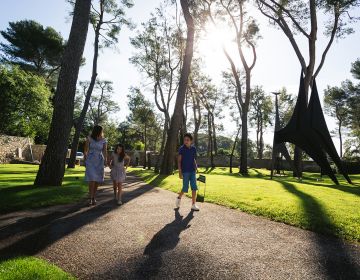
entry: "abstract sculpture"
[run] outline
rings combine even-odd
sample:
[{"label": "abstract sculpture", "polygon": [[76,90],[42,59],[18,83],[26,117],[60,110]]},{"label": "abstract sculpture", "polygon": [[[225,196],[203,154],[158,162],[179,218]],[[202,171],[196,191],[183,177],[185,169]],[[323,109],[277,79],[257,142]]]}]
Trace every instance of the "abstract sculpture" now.
[{"label": "abstract sculpture", "polygon": [[327,175],[332,179],[335,184],[339,184],[337,179],[327,159],[327,155],[331,158],[338,168],[339,171],[351,185],[351,181],[344,168],[333,143],[325,121],[319,98],[315,80],[314,79],[309,103],[308,105],[305,91],[303,74],[301,75],[299,93],[292,117],[288,123],[284,128],[275,131],[274,138],[274,146],[287,142],[294,144],[304,151],[318,164],[321,169],[322,173]]},{"label": "abstract sculpture", "polygon": [[274,138],[272,154],[271,171],[271,180],[273,177],[273,172],[275,165],[275,164],[280,153],[282,157],[283,156],[293,170],[295,174],[299,174],[298,173],[294,164],[291,159],[290,155],[284,142],[279,143],[275,143],[275,132],[281,129],[280,124],[280,120],[278,102],[278,98],[279,92],[274,92],[275,98],[275,125]]}]

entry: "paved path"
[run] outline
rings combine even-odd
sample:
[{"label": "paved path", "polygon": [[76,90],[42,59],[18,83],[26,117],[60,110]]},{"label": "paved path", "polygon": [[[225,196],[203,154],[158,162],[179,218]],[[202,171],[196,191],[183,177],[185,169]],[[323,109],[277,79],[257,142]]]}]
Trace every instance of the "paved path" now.
[{"label": "paved path", "polygon": [[125,188],[124,205],[117,207],[112,199],[112,189],[108,187],[101,188],[97,206],[89,208],[82,205],[56,207],[51,210],[40,210],[27,217],[28,213],[22,213],[20,217],[15,213],[0,217],[0,257],[9,258],[15,255],[36,255],[47,259],[82,279],[360,279],[360,245],[351,244],[286,225],[212,204],[202,203],[200,212],[190,212],[190,199],[185,199],[179,211],[173,209],[175,194],[170,192],[144,184],[132,176],[128,176],[128,183]]}]

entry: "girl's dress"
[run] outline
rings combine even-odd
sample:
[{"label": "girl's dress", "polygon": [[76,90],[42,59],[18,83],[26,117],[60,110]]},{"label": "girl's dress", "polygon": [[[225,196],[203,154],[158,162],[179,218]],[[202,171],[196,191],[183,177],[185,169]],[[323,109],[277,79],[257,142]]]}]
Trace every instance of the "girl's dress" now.
[{"label": "girl's dress", "polygon": [[117,154],[113,153],[112,154],[112,167],[110,175],[112,180],[116,182],[117,183],[122,183],[125,181],[126,177],[126,173],[124,165],[125,158],[121,161],[119,161],[119,157]]},{"label": "girl's dress", "polygon": [[89,137],[89,149],[87,157],[85,163],[86,165],[85,180],[89,182],[89,181],[102,182],[104,181],[104,161],[103,148],[107,141],[105,138],[98,140],[94,140],[93,138]]}]

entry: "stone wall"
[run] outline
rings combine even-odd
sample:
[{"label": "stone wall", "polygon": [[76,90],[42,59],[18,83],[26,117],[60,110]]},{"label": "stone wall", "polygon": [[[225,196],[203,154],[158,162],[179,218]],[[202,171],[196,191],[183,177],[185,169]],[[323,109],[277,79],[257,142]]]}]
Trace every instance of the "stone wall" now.
[{"label": "stone wall", "polygon": [[25,137],[10,136],[6,135],[0,134],[0,163],[6,163],[10,162],[13,158],[18,158],[26,160],[31,160],[30,156],[29,143],[29,138]]},{"label": "stone wall", "polygon": [[37,161],[41,162],[41,160],[46,148],[46,145],[40,145],[36,144],[38,145],[32,145],[31,147],[34,161]]},{"label": "stone wall", "polygon": [[[271,159],[248,159],[248,166],[251,168],[261,168],[270,169],[271,165]],[[214,163],[216,167],[229,167],[230,163],[230,157],[225,155],[214,156]],[[303,170],[306,172],[320,172],[320,167],[313,161],[303,161]],[[210,157],[205,156],[199,156],[197,159],[198,167],[211,167]],[[282,170],[292,170],[287,162],[283,160],[280,164]],[[158,154],[151,154],[151,166],[154,166],[158,157]],[[233,167],[239,167],[239,160],[237,157],[233,157]]]},{"label": "stone wall", "polygon": [[[130,158],[130,165],[133,166],[142,166],[144,163],[145,156],[145,152],[143,151],[126,151],[126,153]],[[108,158],[110,161],[113,151],[108,151]]]},{"label": "stone wall", "polygon": [[[271,166],[271,159],[248,159],[248,166],[251,168],[261,168],[270,170]],[[304,172],[311,172],[320,173],[320,168],[315,161],[308,160],[304,160],[302,163]],[[214,163],[216,167],[229,167],[230,161],[230,157],[223,155],[214,156]],[[344,161],[343,163],[349,174],[360,174],[360,162],[348,162]],[[197,158],[197,162],[199,167],[211,167],[210,157],[205,156],[201,156]],[[283,160],[280,163],[280,169],[285,170],[292,171],[287,161]],[[150,163],[153,168],[159,155],[154,153],[150,153]],[[239,159],[235,157],[233,159],[233,167],[239,167]],[[140,165],[143,165],[144,152],[140,152],[142,156]]]},{"label": "stone wall", "polygon": [[[46,148],[46,145],[33,145],[30,139],[31,147],[30,151],[29,138],[25,137],[9,136],[0,134],[0,163],[8,163],[15,159],[19,159],[27,161],[38,161],[40,162]],[[126,152],[130,157],[130,166],[144,166],[145,152],[143,151],[128,151]],[[271,159],[248,159],[248,166],[252,168],[263,168],[270,169],[271,163]],[[220,155],[214,157],[214,163],[216,167],[228,167],[230,163],[230,156]],[[306,172],[320,172],[319,166],[313,161],[303,161],[303,170]],[[202,156],[197,159],[199,167],[209,167],[211,166],[209,157]],[[347,164],[352,166],[350,174],[356,174],[360,172],[360,162],[352,163],[348,163],[344,163],[348,168]],[[158,154],[150,152],[148,152],[148,163],[150,162],[151,166],[154,167],[158,158]],[[281,169],[286,170],[291,170],[289,164],[284,160],[280,162]],[[239,159],[234,156],[233,163],[233,167],[239,167]],[[67,157],[71,156],[69,149]],[[109,151],[109,156],[112,154]]]},{"label": "stone wall", "polygon": [[[248,162],[249,167],[254,168],[261,168],[270,169],[271,167],[271,159],[249,159]],[[302,160],[303,170],[305,172],[320,172],[320,167],[314,161],[304,160],[303,162]],[[280,169],[283,170],[291,170],[290,166],[286,160],[281,160],[280,163]]]},{"label": "stone wall", "polygon": [[126,153],[130,158],[130,165],[133,166],[140,166],[144,165],[145,153],[144,151],[126,151]]}]

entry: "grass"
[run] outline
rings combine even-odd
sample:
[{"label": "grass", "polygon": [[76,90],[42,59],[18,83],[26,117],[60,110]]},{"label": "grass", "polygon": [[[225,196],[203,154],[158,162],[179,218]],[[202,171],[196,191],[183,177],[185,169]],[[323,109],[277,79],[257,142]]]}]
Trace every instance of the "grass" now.
[{"label": "grass", "polygon": [[87,188],[83,179],[84,175],[84,167],[78,167],[66,171],[62,187],[37,187],[32,185],[34,181],[38,167],[35,165],[13,164],[0,165],[0,213],[5,213],[18,210],[31,209],[47,206],[71,203],[81,200],[87,194]]},{"label": "grass", "polygon": [[[352,176],[354,185],[347,184],[343,178],[339,176],[340,186],[335,185],[325,176],[323,181],[318,181],[320,175],[316,174],[305,173],[304,179],[300,182],[290,176],[280,177],[270,180],[269,171],[260,169],[249,169],[249,176],[244,177],[238,174],[229,174],[228,168],[217,168],[212,170],[200,169],[200,173],[204,173],[207,177],[206,202],[214,203],[241,210],[245,212],[269,218],[273,220],[300,227],[306,229],[354,241],[360,241],[360,175]],[[181,182],[178,178],[178,174],[167,176],[158,175],[149,170],[135,168],[131,171],[148,183],[177,193],[181,186]],[[201,194],[203,189],[199,189]]]},{"label": "grass", "polygon": [[58,267],[44,260],[38,258],[32,257],[21,257],[14,259],[8,260],[0,263],[0,279],[5,280],[55,280],[72,280],[76,278],[65,272]]}]

